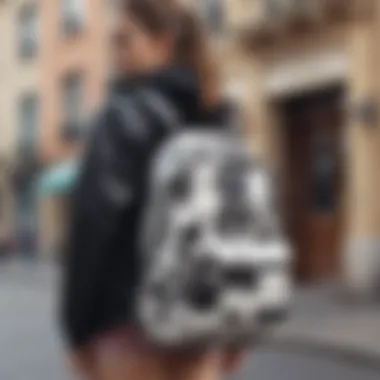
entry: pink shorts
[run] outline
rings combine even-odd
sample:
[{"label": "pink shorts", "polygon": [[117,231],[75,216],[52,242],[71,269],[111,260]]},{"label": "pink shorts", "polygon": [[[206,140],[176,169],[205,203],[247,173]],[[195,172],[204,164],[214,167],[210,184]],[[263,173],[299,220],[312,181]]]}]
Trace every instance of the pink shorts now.
[{"label": "pink shorts", "polygon": [[128,352],[139,355],[159,357],[175,357],[179,358],[196,357],[210,350],[195,349],[191,350],[168,349],[166,350],[158,347],[148,342],[135,326],[128,325],[124,325],[113,329],[110,331],[102,334],[93,341],[91,345],[91,351],[96,355],[100,355],[116,353],[117,354],[123,353],[127,354]]},{"label": "pink shorts", "polygon": [[153,348],[152,346],[148,344],[141,334],[135,327],[128,325],[124,325],[113,329],[110,331],[102,334],[96,338],[94,340],[91,345],[95,353],[101,354],[115,352],[119,353],[131,350],[131,351],[136,352],[136,351],[142,354],[152,352]]}]

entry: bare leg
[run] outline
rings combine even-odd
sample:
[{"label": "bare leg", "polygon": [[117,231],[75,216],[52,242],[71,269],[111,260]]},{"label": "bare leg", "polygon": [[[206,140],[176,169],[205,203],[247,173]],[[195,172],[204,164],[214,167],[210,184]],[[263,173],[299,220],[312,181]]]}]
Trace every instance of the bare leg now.
[{"label": "bare leg", "polygon": [[70,357],[71,366],[77,376],[78,380],[219,380],[225,371],[230,372],[239,367],[244,355],[241,350],[212,350],[198,354],[170,354],[159,351],[139,343],[128,336],[124,340],[122,334],[116,334],[110,339],[106,339],[92,346],[74,353]]},{"label": "bare leg", "polygon": [[127,350],[123,351],[112,351],[104,352],[98,357],[97,364],[97,380],[219,380],[223,372],[223,366],[225,357],[222,352],[211,352],[200,355],[178,356],[180,355],[166,355],[154,353],[144,353],[136,351]]},{"label": "bare leg", "polygon": [[79,351],[74,352],[70,353],[69,358],[69,367],[74,376],[75,379],[82,380],[99,380],[96,369],[96,359],[93,352],[90,348],[86,348]]}]

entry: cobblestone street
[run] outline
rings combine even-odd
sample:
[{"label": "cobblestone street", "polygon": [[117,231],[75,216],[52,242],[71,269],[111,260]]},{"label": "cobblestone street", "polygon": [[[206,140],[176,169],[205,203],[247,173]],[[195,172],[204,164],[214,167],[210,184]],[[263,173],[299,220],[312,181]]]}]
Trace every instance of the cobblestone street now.
[{"label": "cobblestone street", "polygon": [[[10,265],[3,263],[0,267],[0,380],[69,380],[70,376],[65,369],[64,360],[55,322],[55,302],[57,274],[52,266],[29,263],[15,263]],[[374,380],[379,378],[379,368],[353,362],[321,352],[317,354],[310,350],[303,352],[291,345],[274,343],[268,346],[256,349],[249,358],[240,372],[234,376],[233,380],[249,380],[253,379],[262,380],[318,380],[322,378],[326,380]]]},{"label": "cobblestone street", "polygon": [[55,277],[51,267],[37,266],[32,263],[26,263],[0,267],[0,380],[64,380],[68,379],[62,361],[61,349],[56,331],[54,316],[55,310],[54,300],[56,286],[54,282]]}]

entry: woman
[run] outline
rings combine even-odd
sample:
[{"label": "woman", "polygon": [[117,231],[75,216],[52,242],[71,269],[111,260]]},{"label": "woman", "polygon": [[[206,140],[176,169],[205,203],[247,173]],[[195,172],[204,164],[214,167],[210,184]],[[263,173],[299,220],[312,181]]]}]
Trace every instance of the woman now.
[{"label": "woman", "polygon": [[[69,233],[62,319],[66,339],[73,353],[74,368],[89,379],[105,380],[190,379],[217,379],[224,369],[235,363],[239,355],[225,350],[188,354],[168,354],[152,348],[133,325],[132,312],[134,292],[138,277],[138,256],[136,245],[141,211],[144,205],[144,178],[154,151],[168,134],[168,127],[173,120],[173,109],[183,125],[212,123],[216,125],[226,125],[227,112],[222,103],[217,72],[204,30],[196,15],[180,5],[168,0],[131,0],[122,2],[119,25],[114,40],[116,64],[120,75],[113,85],[106,105],[95,123],[84,163],[84,169],[73,197],[72,219]],[[141,102],[141,93],[149,93],[150,105]]]}]

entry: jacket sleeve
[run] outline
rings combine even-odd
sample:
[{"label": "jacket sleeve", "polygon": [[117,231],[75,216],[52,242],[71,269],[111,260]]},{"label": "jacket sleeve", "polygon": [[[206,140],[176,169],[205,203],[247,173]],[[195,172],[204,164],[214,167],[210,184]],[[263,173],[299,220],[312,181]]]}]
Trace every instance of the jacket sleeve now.
[{"label": "jacket sleeve", "polygon": [[66,244],[66,262],[63,279],[63,295],[61,315],[65,337],[71,345],[77,346],[84,342],[93,323],[92,319],[96,311],[97,283],[109,249],[111,241],[120,225],[121,218],[134,208],[138,201],[144,171],[140,169],[146,155],[146,148],[139,137],[133,130],[123,114],[117,109],[107,108],[98,119],[93,127],[89,141],[87,153],[85,154],[79,180],[73,193],[71,214],[68,237]]}]

